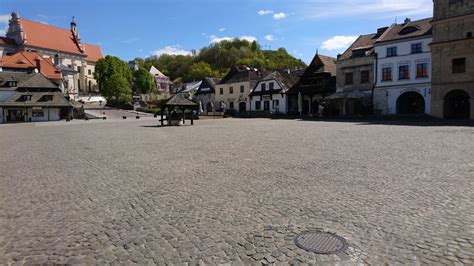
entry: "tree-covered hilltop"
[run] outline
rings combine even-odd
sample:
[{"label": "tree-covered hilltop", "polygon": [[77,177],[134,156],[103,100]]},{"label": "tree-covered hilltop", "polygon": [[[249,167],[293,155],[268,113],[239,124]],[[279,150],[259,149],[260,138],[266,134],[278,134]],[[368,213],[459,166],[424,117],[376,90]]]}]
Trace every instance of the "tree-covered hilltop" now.
[{"label": "tree-covered hilltop", "polygon": [[256,41],[250,42],[246,40],[235,39],[230,41],[225,40],[221,42],[213,44],[191,55],[169,55],[153,56],[145,59],[137,58],[136,61],[139,66],[149,69],[153,65],[163,73],[168,76],[174,81],[178,80],[184,82],[200,80],[206,77],[223,77],[233,65],[245,65],[255,68],[264,68],[268,70],[301,69],[307,66],[302,60],[295,58],[291,55],[283,48],[276,50],[262,50],[260,46]]}]

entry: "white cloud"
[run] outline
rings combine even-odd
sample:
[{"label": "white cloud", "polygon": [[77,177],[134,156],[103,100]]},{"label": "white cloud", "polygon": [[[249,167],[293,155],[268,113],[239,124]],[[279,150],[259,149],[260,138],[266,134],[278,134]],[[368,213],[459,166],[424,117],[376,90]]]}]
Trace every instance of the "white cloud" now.
[{"label": "white cloud", "polygon": [[287,16],[285,13],[281,12],[279,13],[277,13],[273,15],[273,18],[276,20],[281,20],[286,18]]},{"label": "white cloud", "polygon": [[0,36],[5,36],[6,34],[7,27],[3,29],[0,29]]},{"label": "white cloud", "polygon": [[396,17],[411,16],[416,15],[431,16],[432,14],[433,5],[432,0],[359,0],[340,0],[336,1],[318,0],[307,0],[300,7],[303,19],[313,18],[317,19],[332,18],[359,17],[365,17],[368,15],[374,15],[375,18],[381,17],[386,18],[387,16]]},{"label": "white cloud", "polygon": [[275,12],[271,10],[261,10],[257,12],[259,13],[258,14],[261,16],[272,14]]},{"label": "white cloud", "polygon": [[0,15],[0,24],[8,24],[8,23],[10,19],[10,15],[8,14],[6,15]]},{"label": "white cloud", "polygon": [[222,32],[223,32],[227,29],[225,28],[221,28],[217,31]]},{"label": "white cloud", "polygon": [[323,42],[321,48],[330,51],[340,50],[348,48],[358,37],[359,36],[335,36]]},{"label": "white cloud", "polygon": [[[236,38],[228,37],[218,37],[215,35],[210,35],[209,38],[211,43],[218,43],[222,41],[230,41]],[[246,40],[250,42],[257,41],[257,38],[253,36],[244,35],[244,36],[239,37],[236,39],[245,40]]]},{"label": "white cloud", "polygon": [[163,48],[156,50],[152,52],[152,55],[159,56],[164,55],[162,54],[173,55],[191,55],[191,52],[189,51],[183,50],[180,45],[175,45],[173,46],[167,46]]},{"label": "white cloud", "polygon": [[275,36],[273,35],[266,35],[264,38],[265,40],[270,41],[274,41],[275,40]]}]

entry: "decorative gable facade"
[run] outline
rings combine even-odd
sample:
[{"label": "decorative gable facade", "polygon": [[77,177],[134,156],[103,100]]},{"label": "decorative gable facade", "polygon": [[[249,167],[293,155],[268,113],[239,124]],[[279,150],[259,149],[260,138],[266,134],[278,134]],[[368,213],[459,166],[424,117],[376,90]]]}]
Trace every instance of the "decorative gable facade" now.
[{"label": "decorative gable facade", "polygon": [[287,92],[298,82],[299,78],[297,75],[288,71],[274,71],[266,76],[261,80],[257,84],[250,94],[251,104],[251,112],[259,112],[275,114],[288,114],[288,101]]},{"label": "decorative gable facade", "polygon": [[216,85],[220,83],[220,79],[207,77],[202,80],[200,86],[195,94],[195,98],[197,102],[198,102],[200,106],[200,110],[199,110],[201,114],[205,114],[207,115],[216,112],[219,105],[216,101],[215,92]]}]

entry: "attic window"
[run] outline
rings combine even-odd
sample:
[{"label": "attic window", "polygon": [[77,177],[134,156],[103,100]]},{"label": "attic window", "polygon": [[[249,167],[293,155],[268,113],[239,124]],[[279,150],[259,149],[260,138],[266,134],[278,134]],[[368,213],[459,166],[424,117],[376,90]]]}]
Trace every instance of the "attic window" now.
[{"label": "attic window", "polygon": [[44,97],[43,95],[39,101],[40,102],[49,102],[53,100],[53,95],[44,95]]},{"label": "attic window", "polygon": [[31,95],[23,95],[16,101],[20,102],[24,102],[31,101]]},{"label": "attic window", "polygon": [[7,87],[17,87],[17,81],[10,81],[8,82],[7,83]]},{"label": "attic window", "polygon": [[358,50],[354,50],[352,53],[352,58],[357,58],[364,57],[366,54],[366,50],[362,49]]},{"label": "attic window", "polygon": [[413,26],[408,26],[404,28],[399,32],[400,35],[404,35],[409,34],[415,32],[419,30],[417,27]]}]

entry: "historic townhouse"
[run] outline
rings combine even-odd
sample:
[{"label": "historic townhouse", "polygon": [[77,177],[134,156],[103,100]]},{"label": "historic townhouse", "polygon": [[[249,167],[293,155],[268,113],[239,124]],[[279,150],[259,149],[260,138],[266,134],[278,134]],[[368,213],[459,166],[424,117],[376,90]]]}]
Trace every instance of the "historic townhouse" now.
[{"label": "historic townhouse", "polygon": [[375,74],[376,56],[374,46],[375,43],[389,27],[377,29],[376,33],[359,36],[357,39],[343,54],[339,55],[336,63],[337,79],[337,89],[335,94],[327,97],[329,104],[329,109],[333,109],[333,114],[340,115],[361,115],[369,113],[372,106],[373,91],[375,84]]},{"label": "historic townhouse", "polygon": [[287,109],[289,114],[312,115],[320,113],[320,106],[325,105],[325,98],[329,95],[333,94],[336,90],[336,59],[334,58],[322,55],[316,54],[311,63],[301,76],[296,85],[294,86],[287,92],[288,96],[288,105]]},{"label": "historic townhouse", "polygon": [[0,72],[0,123],[13,122],[25,122],[54,121],[71,117],[72,104],[66,100],[60,90],[59,86],[40,73],[28,73],[5,71]]},{"label": "historic townhouse", "polygon": [[203,79],[200,86],[195,94],[195,100],[199,103],[201,108],[200,112],[205,114],[214,113],[219,108],[219,104],[220,103],[216,102],[215,91],[216,85],[219,84],[220,80],[216,78],[206,77],[208,78]]},{"label": "historic townhouse", "polygon": [[274,71],[260,80],[250,94],[251,106],[251,111],[256,112],[261,112],[275,114],[288,114],[288,101],[287,92],[298,82],[299,78],[297,75],[293,74],[289,71]]},{"label": "historic townhouse", "polygon": [[164,96],[166,97],[170,96],[170,85],[171,83],[170,78],[163,74],[163,73],[153,66],[149,69],[149,73],[153,76],[155,80],[156,88],[159,94]]},{"label": "historic townhouse", "polygon": [[19,17],[19,15],[13,12],[7,29],[6,38],[0,38],[0,56],[12,55],[17,52],[26,51],[35,51],[55,64],[63,77],[63,81],[60,85],[65,95],[71,98],[76,98],[80,95],[84,95],[94,93],[98,93],[99,89],[93,75],[96,62],[101,59],[103,55],[99,46],[88,44],[81,41],[77,25],[73,20],[70,25],[70,30],[60,28],[29,20]]},{"label": "historic townhouse", "polygon": [[222,79],[220,84],[216,86],[215,98],[219,105],[218,111],[228,110],[237,111],[241,113],[250,110],[250,100],[249,95],[251,91],[264,74],[264,71],[260,71],[244,66],[240,66],[236,67],[233,67],[226,76]]},{"label": "historic townhouse", "polygon": [[474,119],[474,0],[434,0],[434,17],[432,22],[433,30],[433,41],[431,45],[433,62],[432,107],[432,115],[440,118],[455,119]]},{"label": "historic townhouse", "polygon": [[404,24],[394,24],[383,34],[375,44],[375,52],[377,55],[376,85],[374,93],[374,105],[375,113],[386,114],[431,114],[431,53],[429,44],[432,40],[430,18],[416,21],[405,20]]}]

